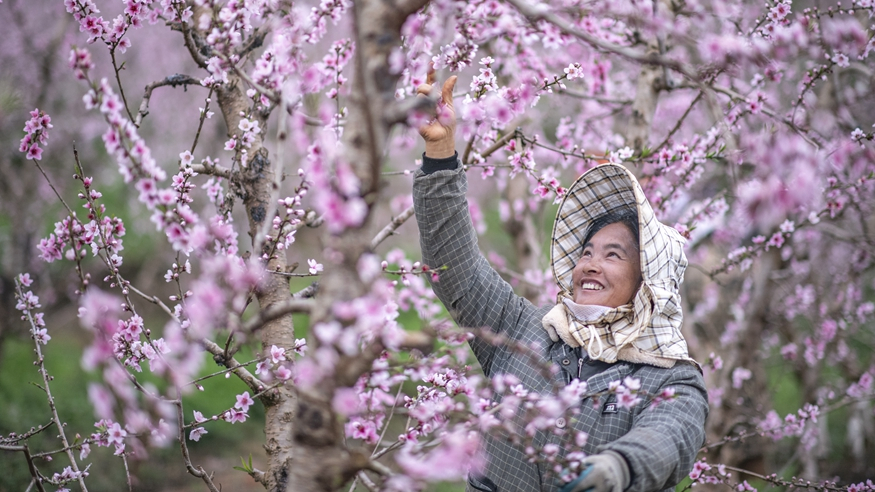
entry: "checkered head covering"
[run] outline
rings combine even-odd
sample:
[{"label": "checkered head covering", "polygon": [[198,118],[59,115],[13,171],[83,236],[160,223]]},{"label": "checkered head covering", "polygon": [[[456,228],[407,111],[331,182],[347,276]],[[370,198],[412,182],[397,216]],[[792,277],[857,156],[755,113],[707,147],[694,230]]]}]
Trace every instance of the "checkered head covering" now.
[{"label": "checkered head covering", "polygon": [[[581,175],[569,189],[559,207],[552,234],[551,253],[554,277],[560,287],[559,304],[544,319],[545,329],[551,316],[554,321],[567,322],[565,342],[576,341],[576,346],[585,346],[592,357],[609,362],[625,360],[669,367],[679,360],[691,361],[685,340],[681,332],[682,314],[679,289],[688,262],[683,250],[685,239],[673,228],[659,222],[634,175],[620,164],[602,164]],[[640,261],[642,272],[642,283],[630,306],[622,306],[596,320],[578,320],[565,305],[565,300],[572,300],[572,272],[583,251],[583,242],[594,222],[605,215],[630,209],[637,210],[640,242]],[[597,345],[597,356],[592,348]]]}]

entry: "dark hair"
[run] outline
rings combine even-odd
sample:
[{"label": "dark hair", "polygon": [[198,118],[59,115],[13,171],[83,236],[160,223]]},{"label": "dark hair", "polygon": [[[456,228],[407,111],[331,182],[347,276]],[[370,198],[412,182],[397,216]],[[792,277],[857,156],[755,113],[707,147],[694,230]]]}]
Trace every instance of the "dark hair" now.
[{"label": "dark hair", "polygon": [[630,208],[613,211],[596,219],[591,225],[581,244],[581,247],[589,242],[595,234],[608,225],[615,223],[621,223],[629,229],[634,238],[634,246],[636,251],[640,251],[640,237],[637,211]]}]

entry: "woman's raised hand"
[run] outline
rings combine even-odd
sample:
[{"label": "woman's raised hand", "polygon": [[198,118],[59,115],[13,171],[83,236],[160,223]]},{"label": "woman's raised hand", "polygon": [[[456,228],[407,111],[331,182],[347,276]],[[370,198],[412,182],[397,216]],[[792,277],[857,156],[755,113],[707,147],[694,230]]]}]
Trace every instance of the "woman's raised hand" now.
[{"label": "woman's raised hand", "polygon": [[[444,158],[453,156],[455,152],[455,142],[454,137],[456,122],[456,117],[453,102],[453,92],[457,77],[455,75],[448,78],[442,85],[441,96],[436,109],[436,117],[418,128],[420,134],[425,141],[425,154],[431,158]],[[430,62],[425,84],[418,85],[416,91],[418,95],[427,96],[431,94],[435,80],[435,71],[433,66]]]}]

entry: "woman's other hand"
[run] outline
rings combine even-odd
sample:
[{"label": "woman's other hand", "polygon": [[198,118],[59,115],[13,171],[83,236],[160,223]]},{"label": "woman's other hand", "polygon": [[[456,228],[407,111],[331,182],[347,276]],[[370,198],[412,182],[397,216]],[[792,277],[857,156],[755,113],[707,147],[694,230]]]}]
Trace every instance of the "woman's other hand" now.
[{"label": "woman's other hand", "polygon": [[[457,78],[455,75],[448,78],[442,85],[441,96],[436,108],[436,117],[418,128],[420,134],[425,141],[425,153],[428,157],[438,159],[450,157],[455,154],[455,137],[456,117],[453,102],[453,92]],[[417,94],[426,97],[431,94],[435,80],[435,71],[433,66],[430,62],[426,83],[419,85],[416,90]]]}]

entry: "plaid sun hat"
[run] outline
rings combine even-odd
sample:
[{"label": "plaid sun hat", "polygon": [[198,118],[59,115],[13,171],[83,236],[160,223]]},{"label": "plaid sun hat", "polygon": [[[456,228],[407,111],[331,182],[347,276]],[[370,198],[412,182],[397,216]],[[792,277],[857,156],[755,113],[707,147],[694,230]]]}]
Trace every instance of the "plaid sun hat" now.
[{"label": "plaid sun hat", "polygon": [[[551,244],[551,254],[554,277],[560,288],[558,303],[563,305],[563,299],[572,299],[572,272],[582,253],[584,239],[595,221],[608,214],[632,209],[637,211],[640,241],[640,261],[642,272],[642,283],[633,300],[629,315],[596,331],[607,349],[599,359],[611,362],[621,359],[635,362],[654,357],[672,365],[677,360],[691,361],[681,330],[682,314],[679,288],[688,263],[683,248],[685,240],[676,230],[658,221],[635,176],[623,166],[616,164],[602,164],[582,174],[569,189],[561,202],[554,225]],[[583,335],[587,331],[575,329],[584,344],[595,342],[594,337]]]}]

